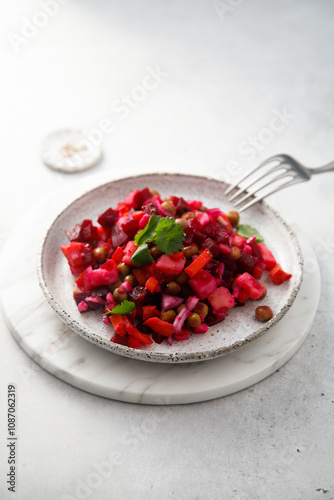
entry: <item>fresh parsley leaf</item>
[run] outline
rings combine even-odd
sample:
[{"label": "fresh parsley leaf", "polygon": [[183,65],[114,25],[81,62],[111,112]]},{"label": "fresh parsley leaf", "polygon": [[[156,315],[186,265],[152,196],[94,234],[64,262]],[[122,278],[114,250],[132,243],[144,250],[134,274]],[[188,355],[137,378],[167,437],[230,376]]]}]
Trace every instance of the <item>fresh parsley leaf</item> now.
[{"label": "fresh parsley leaf", "polygon": [[146,243],[145,243],[141,245],[137,249],[132,256],[132,261],[135,265],[139,266],[145,263],[149,263],[153,261],[154,260],[150,253],[149,249]]},{"label": "fresh parsley leaf", "polygon": [[111,310],[107,308],[106,314],[117,314],[126,315],[132,313],[135,308],[135,303],[131,301],[125,300]]},{"label": "fresh parsley leaf", "polygon": [[254,235],[256,236],[256,242],[262,242],[264,239],[256,229],[246,224],[240,224],[238,227],[238,229],[237,234],[238,234],[243,237],[248,239],[250,237]]},{"label": "fresh parsley leaf", "polygon": [[151,240],[156,244],[160,251],[161,251],[168,255],[175,253],[181,250],[183,245],[184,233],[182,228],[179,224],[175,223],[175,219],[172,217],[164,217],[166,218],[161,218],[156,228],[155,234]]},{"label": "fresh parsley leaf", "polygon": [[174,217],[164,217],[152,215],[144,229],[137,233],[134,239],[135,244],[140,246],[133,255],[132,258],[132,262],[136,265],[140,266],[142,264],[152,262],[153,260],[146,242],[154,242],[161,252],[170,255],[177,252],[182,249],[184,237],[185,237],[182,227],[176,223]]},{"label": "fresh parsley leaf", "polygon": [[140,246],[141,245],[149,241],[154,235],[157,227],[161,218],[161,216],[153,215],[151,215],[147,224],[143,229],[136,234],[134,240],[135,244]]}]

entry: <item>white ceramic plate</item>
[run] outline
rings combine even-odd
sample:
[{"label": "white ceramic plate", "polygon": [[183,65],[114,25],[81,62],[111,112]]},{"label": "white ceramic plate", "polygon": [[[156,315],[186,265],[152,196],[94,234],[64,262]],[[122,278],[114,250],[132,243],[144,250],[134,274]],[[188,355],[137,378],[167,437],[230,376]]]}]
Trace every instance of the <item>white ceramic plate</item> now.
[{"label": "white ceramic plate", "polygon": [[67,262],[60,249],[61,244],[68,243],[65,231],[84,219],[92,219],[95,224],[99,215],[111,206],[115,207],[132,189],[148,187],[159,191],[163,197],[171,194],[189,199],[200,199],[208,208],[220,208],[226,212],[233,208],[224,195],[226,184],[216,180],[203,177],[175,174],[148,174],[118,180],[104,184],[84,194],[69,205],[60,213],[48,229],[41,246],[38,264],[38,276],[41,287],[49,303],[64,322],[85,339],[105,349],[121,355],[150,361],[170,363],[199,361],[217,357],[237,349],[264,334],[284,316],[293,303],[301,285],[303,273],[303,260],[300,248],[293,231],[270,206],[265,203],[258,204],[241,214],[241,223],[249,224],[258,229],[264,238],[265,242],[283,268],[294,276],[289,281],[279,286],[273,285],[266,271],[261,279],[268,289],[267,297],[260,305],[268,305],[273,309],[274,315],[270,321],[264,324],[257,321],[254,314],[255,309],[260,303],[255,301],[248,301],[245,306],[232,309],[223,322],[211,327],[206,334],[194,334],[186,341],[174,342],[172,346],[165,342],[138,349],[130,348],[110,342],[113,333],[112,326],[106,325],[102,322],[102,314],[96,310],[80,315],[72,295],[75,288],[75,278],[70,272]]}]

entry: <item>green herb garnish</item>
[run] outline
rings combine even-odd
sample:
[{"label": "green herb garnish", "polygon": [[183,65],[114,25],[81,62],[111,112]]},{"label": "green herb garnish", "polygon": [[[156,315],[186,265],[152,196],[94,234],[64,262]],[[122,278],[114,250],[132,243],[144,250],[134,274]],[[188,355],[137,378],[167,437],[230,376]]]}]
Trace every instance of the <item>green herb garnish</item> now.
[{"label": "green herb garnish", "polygon": [[182,249],[184,239],[185,235],[181,226],[175,222],[174,217],[164,217],[152,215],[144,229],[142,230],[135,236],[134,241],[139,247],[133,255],[132,257],[132,261],[135,265],[139,265],[154,261],[149,251],[147,244],[149,242],[155,243],[159,250],[167,255],[170,255],[177,252]]},{"label": "green herb garnish", "polygon": [[140,245],[133,255],[132,258],[132,262],[136,265],[140,265],[144,263],[149,263],[153,261],[154,260],[146,243]]},{"label": "green herb garnish", "polygon": [[153,215],[151,215],[148,222],[144,228],[135,235],[134,240],[135,244],[137,245],[141,245],[149,241],[154,235],[156,231],[158,225],[161,219],[161,216]]},{"label": "green herb garnish", "polygon": [[249,238],[254,235],[256,236],[256,242],[260,242],[264,241],[264,239],[256,229],[246,224],[240,224],[238,227],[237,234],[238,234],[243,237],[248,239]]},{"label": "green herb garnish", "polygon": [[127,315],[132,313],[135,308],[135,303],[131,301],[125,300],[116,306],[112,309],[107,309],[105,314],[116,314]]}]

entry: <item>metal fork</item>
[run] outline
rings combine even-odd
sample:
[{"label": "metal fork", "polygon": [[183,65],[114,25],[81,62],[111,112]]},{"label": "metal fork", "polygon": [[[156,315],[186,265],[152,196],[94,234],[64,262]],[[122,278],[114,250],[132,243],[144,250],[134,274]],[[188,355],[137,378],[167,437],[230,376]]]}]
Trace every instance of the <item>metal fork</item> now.
[{"label": "metal fork", "polygon": [[[334,171],[334,161],[319,168],[310,168],[306,167],[290,156],[283,154],[279,154],[269,158],[243,176],[237,183],[229,187],[225,192],[226,195],[237,189],[228,199],[233,202],[234,206],[238,208],[239,212],[243,211],[272,194],[291,185],[310,180],[312,175],[330,171]],[[250,177],[248,185],[239,188],[239,184]],[[262,190],[271,187],[272,189],[263,193]],[[257,177],[252,175],[258,173]],[[274,166],[270,167],[271,163]]]}]

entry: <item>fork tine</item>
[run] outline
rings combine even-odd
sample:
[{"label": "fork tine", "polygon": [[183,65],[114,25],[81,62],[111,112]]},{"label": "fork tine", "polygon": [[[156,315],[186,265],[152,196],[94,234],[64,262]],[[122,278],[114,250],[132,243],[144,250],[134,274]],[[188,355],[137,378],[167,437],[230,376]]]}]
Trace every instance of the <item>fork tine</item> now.
[{"label": "fork tine", "polygon": [[[241,199],[236,201],[234,204],[236,207],[243,203],[245,201],[250,197],[254,195],[269,185],[281,179],[293,177],[293,180],[295,177],[292,172],[286,170],[286,171],[269,180],[268,182],[260,186],[259,187],[252,191],[247,192]],[[270,172],[271,174],[274,170],[274,169]],[[260,179],[264,179],[265,175],[264,177]],[[258,181],[254,182],[257,183]]]},{"label": "fork tine", "polygon": [[297,177],[283,184],[275,189],[271,190],[270,192],[266,193],[259,197],[256,197],[252,200],[242,207],[238,209],[239,214],[240,213],[249,208],[260,201],[264,199],[268,196],[277,192],[287,187],[297,183],[304,182],[306,179],[299,178]]},{"label": "fork tine", "polygon": [[243,181],[258,170],[263,166],[261,163],[260,165],[256,167],[256,168],[249,171],[240,179],[239,178],[238,182],[231,186],[226,190],[224,194],[226,195],[228,194],[234,189],[238,187],[239,183]]},{"label": "fork tine", "polygon": [[276,155],[269,158],[261,163],[257,167],[250,170],[241,178],[238,181],[238,182],[233,185],[232,185],[226,190],[224,194],[226,195],[230,193],[233,190],[238,187],[239,183],[244,181],[245,180],[251,175],[264,166],[274,161],[284,162],[284,159],[282,155]]},{"label": "fork tine", "polygon": [[[261,177],[258,177],[243,188],[241,188],[229,198],[229,202],[234,200],[247,191],[252,186],[260,181],[265,179],[268,175],[270,175],[276,171],[283,169],[281,168],[285,168],[284,174],[288,172],[287,168],[285,167],[281,164],[278,165],[273,167],[262,175]],[[276,179],[274,179],[268,182],[272,182]],[[265,187],[268,183],[263,186],[261,187]]]}]

